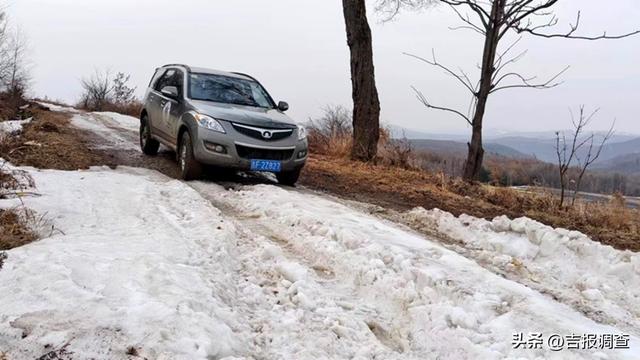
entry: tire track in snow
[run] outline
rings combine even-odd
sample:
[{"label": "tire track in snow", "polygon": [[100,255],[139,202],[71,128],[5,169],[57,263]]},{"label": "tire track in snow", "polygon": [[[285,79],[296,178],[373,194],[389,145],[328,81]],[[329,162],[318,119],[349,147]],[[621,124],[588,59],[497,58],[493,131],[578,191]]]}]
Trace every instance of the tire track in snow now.
[{"label": "tire track in snow", "polygon": [[[252,327],[257,331],[255,344],[262,349],[259,355],[269,359],[285,357],[287,353],[295,352],[301,358],[354,358],[358,359],[381,358],[397,358],[405,349],[405,345],[387,330],[391,323],[374,309],[361,302],[351,287],[343,284],[336,278],[328,258],[312,253],[305,253],[293,244],[287,235],[265,226],[260,217],[240,211],[230,204],[220,201],[218,195],[226,190],[222,187],[208,183],[196,182],[189,184],[217,208],[221,209],[240,234],[238,244],[244,276],[249,279],[248,284],[260,284],[262,291],[273,296],[272,308],[254,309],[252,314],[246,316],[253,319]],[[295,323],[286,321],[283,328],[282,319],[295,319]],[[284,332],[286,337],[273,339]],[[363,343],[367,349],[362,351]],[[319,344],[317,339],[324,339]],[[281,343],[274,344],[274,340]]]}]

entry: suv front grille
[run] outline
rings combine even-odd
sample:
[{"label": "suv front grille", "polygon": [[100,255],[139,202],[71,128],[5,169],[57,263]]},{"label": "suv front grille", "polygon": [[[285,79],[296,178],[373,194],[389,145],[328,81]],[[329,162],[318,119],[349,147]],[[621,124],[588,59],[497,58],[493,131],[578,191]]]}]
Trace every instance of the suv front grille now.
[{"label": "suv front grille", "polygon": [[255,148],[236,144],[236,149],[239,156],[246,159],[269,160],[288,160],[292,158],[295,149],[278,150]]},{"label": "suv front grille", "polygon": [[261,128],[232,123],[232,125],[236,131],[247,136],[265,141],[274,141],[284,139],[292,135],[294,130],[295,129],[281,129]]}]

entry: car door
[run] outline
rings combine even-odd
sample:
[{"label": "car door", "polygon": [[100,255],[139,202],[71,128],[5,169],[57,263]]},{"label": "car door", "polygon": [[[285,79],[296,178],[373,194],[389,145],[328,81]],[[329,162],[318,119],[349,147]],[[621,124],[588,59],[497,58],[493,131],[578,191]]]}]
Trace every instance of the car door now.
[{"label": "car door", "polygon": [[166,127],[167,134],[173,144],[177,144],[177,138],[179,126],[179,121],[184,111],[184,102],[185,80],[185,72],[179,69],[175,69],[175,71],[167,80],[167,84],[164,86],[174,86],[178,90],[178,94],[177,98],[166,98],[167,101],[163,104],[162,111],[163,117]]},{"label": "car door", "polygon": [[166,69],[154,85],[152,90],[149,95],[149,107],[148,112],[151,119],[152,128],[154,133],[164,139],[165,141],[169,139],[165,115],[164,114],[167,102],[167,98],[161,93],[161,89],[168,85],[171,76],[175,73],[175,69]]}]

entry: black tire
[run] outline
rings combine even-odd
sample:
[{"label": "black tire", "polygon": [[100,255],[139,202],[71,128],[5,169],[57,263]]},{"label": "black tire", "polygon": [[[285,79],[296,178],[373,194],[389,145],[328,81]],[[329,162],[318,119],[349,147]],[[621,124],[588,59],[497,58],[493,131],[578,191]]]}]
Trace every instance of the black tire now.
[{"label": "black tire", "polygon": [[283,185],[290,186],[294,186],[298,180],[300,176],[302,168],[298,168],[292,171],[286,171],[278,173],[276,173],[276,177],[279,183]]},{"label": "black tire", "polygon": [[193,151],[193,146],[191,137],[188,131],[185,131],[182,135],[178,152],[177,157],[182,179],[186,181],[195,180],[200,178],[202,173],[202,165],[194,158]]},{"label": "black tire", "polygon": [[160,145],[158,141],[152,138],[150,128],[148,124],[148,118],[145,114],[141,121],[140,130],[140,146],[143,153],[150,156],[154,156],[158,154],[159,145]]}]

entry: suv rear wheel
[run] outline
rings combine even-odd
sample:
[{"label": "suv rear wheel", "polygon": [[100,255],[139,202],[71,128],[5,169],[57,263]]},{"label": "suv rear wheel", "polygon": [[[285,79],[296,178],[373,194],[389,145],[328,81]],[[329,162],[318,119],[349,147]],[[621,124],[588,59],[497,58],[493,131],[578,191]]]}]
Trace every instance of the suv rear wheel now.
[{"label": "suv rear wheel", "polygon": [[150,127],[148,124],[148,118],[145,114],[141,121],[140,130],[140,143],[141,149],[144,154],[148,155],[153,156],[157,155],[160,143],[158,141],[152,138],[151,133]]},{"label": "suv rear wheel", "polygon": [[192,142],[191,137],[188,131],[185,131],[182,136],[182,137],[178,151],[178,164],[180,168],[181,174],[182,179],[187,181],[192,180],[198,179],[201,175],[202,171],[202,165],[194,158],[193,151],[193,146]]},{"label": "suv rear wheel", "polygon": [[294,169],[296,170],[277,173],[276,172],[276,177],[279,183],[283,185],[290,186],[294,186],[298,180],[301,173],[301,168]]}]

